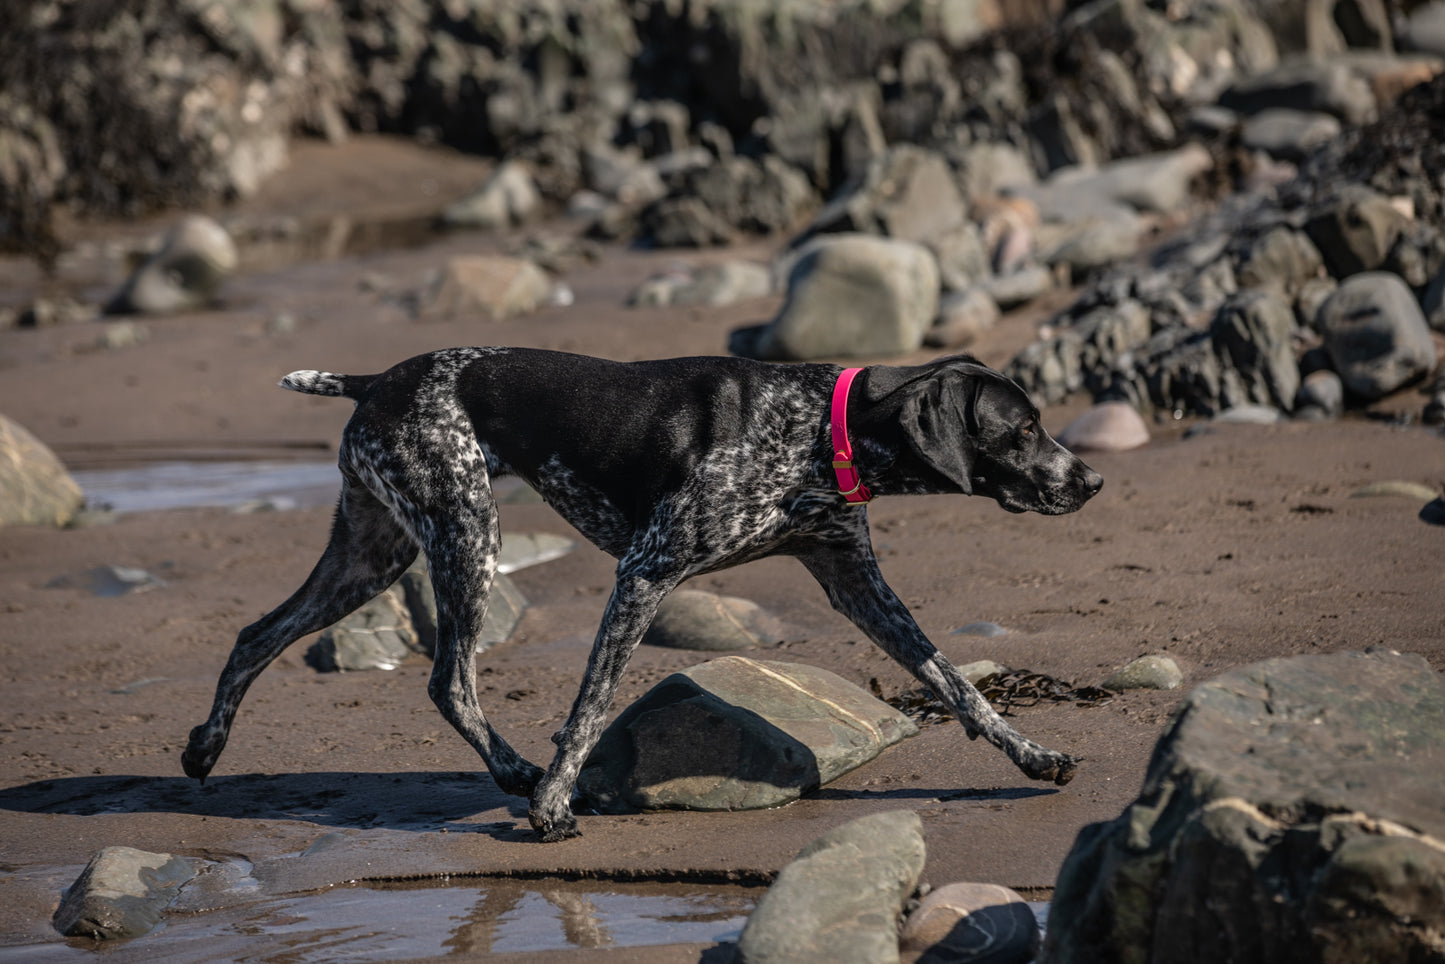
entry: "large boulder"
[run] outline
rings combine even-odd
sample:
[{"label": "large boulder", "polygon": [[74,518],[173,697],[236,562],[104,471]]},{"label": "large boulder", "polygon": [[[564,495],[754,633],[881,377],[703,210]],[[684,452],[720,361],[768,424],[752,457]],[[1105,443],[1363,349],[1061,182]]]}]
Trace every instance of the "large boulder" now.
[{"label": "large boulder", "polygon": [[1140,796],[1119,818],[1083,828],[1059,875],[1042,960],[1054,964],[1108,960],[1161,962],[1439,961],[1445,953],[1445,772],[1439,764],[1445,741],[1445,683],[1421,657],[1379,650],[1274,659],[1243,668],[1199,687],[1185,699],[1155,749]]},{"label": "large boulder", "polygon": [[159,248],[139,266],[108,305],[107,310],[114,313],[151,313],[160,314],[205,308],[215,300],[222,284],[236,269],[239,263],[239,254],[231,236],[218,222],[204,215],[189,215],[181,220],[168,232]]},{"label": "large boulder", "polygon": [[757,905],[740,935],[734,960],[742,964],[786,964],[803,961],[826,961],[832,964],[885,964],[899,960],[898,919],[922,872],[926,854],[918,814],[904,810],[882,812],[853,820],[808,843],[781,872]]},{"label": "large boulder", "polygon": [[55,928],[66,936],[106,940],[134,938],[149,932],[159,923],[161,914],[179,895],[181,887],[197,874],[188,858],[168,854],[147,852],[124,846],[110,846],[98,851],[66,893],[51,920]]},{"label": "large boulder", "polygon": [[777,316],[760,334],[750,353],[761,358],[779,360],[807,360],[819,358],[898,355],[919,349],[936,316],[940,290],[938,263],[928,249],[916,243],[852,233],[823,236],[809,243],[798,254],[787,277],[787,297]]},{"label": "large boulder", "polygon": [[0,415],[0,525],[66,525],[84,504],[84,494],[52,451],[22,426]]},{"label": "large boulder", "polygon": [[729,655],[671,675],[622,712],[606,730],[584,766],[577,787],[602,812],[626,812],[633,809],[735,810],[780,806],[870,760],[888,746],[917,732],[916,726],[900,712],[830,672],[803,665],[762,661]]}]

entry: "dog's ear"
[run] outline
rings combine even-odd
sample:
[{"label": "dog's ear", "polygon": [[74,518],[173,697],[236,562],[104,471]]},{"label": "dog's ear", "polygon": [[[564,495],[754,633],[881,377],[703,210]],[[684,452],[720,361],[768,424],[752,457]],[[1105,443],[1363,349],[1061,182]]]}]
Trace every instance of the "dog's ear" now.
[{"label": "dog's ear", "polygon": [[976,406],[983,379],[954,370],[943,369],[932,376],[915,381],[904,388],[907,393],[899,415],[900,429],[911,450],[923,463],[955,484],[963,494],[972,494],[972,472],[977,448],[978,428]]}]

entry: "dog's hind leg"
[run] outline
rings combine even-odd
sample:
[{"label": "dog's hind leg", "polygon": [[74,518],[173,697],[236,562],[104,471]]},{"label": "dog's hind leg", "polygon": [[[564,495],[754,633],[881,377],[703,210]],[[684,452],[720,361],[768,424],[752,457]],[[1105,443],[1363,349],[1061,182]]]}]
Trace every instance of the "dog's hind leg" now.
[{"label": "dog's hind leg", "polygon": [[263,670],[291,643],[344,617],[394,582],[416,557],[417,545],[390,511],[357,480],[349,478],[344,482],[326,549],[305,583],[285,602],[240,632],[218,682],[208,721],[192,729],[181,761],[186,774],[204,781],[225,746],[232,723],[246,691]]},{"label": "dog's hind leg", "polygon": [[885,582],[864,531],[857,539],[843,543],[831,542],[799,555],[800,560],[824,588],[834,608],[852,620],[875,643],[908,670],[952,710],[972,739],[980,735],[1004,751],[1029,778],[1064,784],[1074,777],[1077,761],[1069,755],[1049,750],[1022,736],[1004,721],[977,689],[931,644],[903,603]]},{"label": "dog's hind leg", "polygon": [[543,771],[520,756],[487,721],[476,694],[475,658],[501,546],[497,513],[486,478],[471,478],[465,490],[445,500],[449,510],[420,520],[417,528],[428,557],[437,606],[438,629],[433,668],[428,687],[429,695],[445,719],[478,751],[499,788],[509,794],[529,798]]}]

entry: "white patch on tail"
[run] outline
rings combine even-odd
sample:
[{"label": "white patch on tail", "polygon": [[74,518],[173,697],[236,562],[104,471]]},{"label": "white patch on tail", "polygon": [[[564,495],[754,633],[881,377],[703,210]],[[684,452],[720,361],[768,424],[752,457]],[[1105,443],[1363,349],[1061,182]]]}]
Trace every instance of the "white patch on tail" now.
[{"label": "white patch on tail", "polygon": [[309,394],[329,396],[342,396],[345,386],[345,376],[337,374],[312,370],[301,370],[290,373],[279,382],[280,387],[290,390]]}]

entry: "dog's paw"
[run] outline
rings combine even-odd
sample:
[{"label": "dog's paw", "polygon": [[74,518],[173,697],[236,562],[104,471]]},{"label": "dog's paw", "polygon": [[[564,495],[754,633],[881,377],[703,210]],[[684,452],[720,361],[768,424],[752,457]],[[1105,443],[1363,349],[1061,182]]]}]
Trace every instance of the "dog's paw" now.
[{"label": "dog's paw", "polygon": [[181,761],[183,770],[187,776],[197,779],[203,784],[214,766],[224,745],[224,740],[217,746],[213,745],[213,741],[206,739],[206,727],[198,726],[191,731],[186,749],[182,753]]},{"label": "dog's paw", "polygon": [[580,836],[581,832],[575,819],[569,811],[558,817],[551,817],[529,810],[529,821],[542,842],[552,843]]},{"label": "dog's paw", "polygon": [[1026,775],[1032,779],[1051,782],[1060,786],[1065,785],[1073,779],[1077,769],[1078,759],[1066,754],[1050,751],[1044,751],[1022,764],[1021,768]]}]

